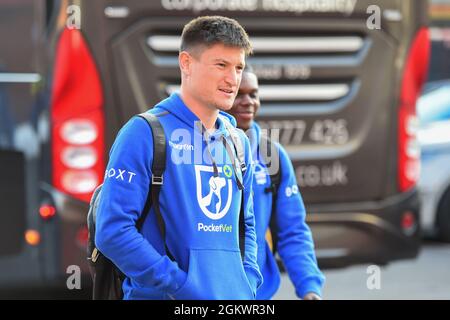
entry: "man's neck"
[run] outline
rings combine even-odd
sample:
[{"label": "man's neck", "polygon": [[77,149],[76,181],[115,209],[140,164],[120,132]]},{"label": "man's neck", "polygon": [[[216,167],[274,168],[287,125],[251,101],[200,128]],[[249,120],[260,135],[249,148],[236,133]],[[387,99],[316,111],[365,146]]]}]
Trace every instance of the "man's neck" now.
[{"label": "man's neck", "polygon": [[205,128],[209,130],[215,128],[215,124],[219,113],[219,109],[214,109],[202,104],[181,89],[181,95],[180,93],[181,98],[185,104],[200,120]]}]

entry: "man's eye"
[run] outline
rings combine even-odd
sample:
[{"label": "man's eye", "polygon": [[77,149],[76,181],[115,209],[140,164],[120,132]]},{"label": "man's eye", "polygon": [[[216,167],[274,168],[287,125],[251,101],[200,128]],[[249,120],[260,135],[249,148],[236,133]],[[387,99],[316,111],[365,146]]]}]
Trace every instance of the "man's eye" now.
[{"label": "man's eye", "polygon": [[216,64],[216,65],[222,68],[226,67],[225,66],[225,64],[223,63],[220,63]]}]

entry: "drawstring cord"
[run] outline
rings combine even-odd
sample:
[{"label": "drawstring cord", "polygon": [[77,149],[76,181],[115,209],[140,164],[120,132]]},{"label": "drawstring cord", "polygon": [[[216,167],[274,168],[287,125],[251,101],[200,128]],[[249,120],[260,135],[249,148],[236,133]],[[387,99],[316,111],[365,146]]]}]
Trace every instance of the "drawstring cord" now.
[{"label": "drawstring cord", "polygon": [[[236,179],[236,180],[239,190],[243,190],[244,188],[243,183],[237,173],[237,168],[236,170],[237,163],[236,158],[232,150],[226,137],[222,136],[221,135],[221,139],[232,164],[232,166]],[[199,120],[197,123],[200,131],[201,132],[205,139],[207,151],[212,163],[214,172],[214,177],[218,177],[218,168],[215,160],[213,156],[210,148],[209,139],[210,136],[207,130],[204,126]]]}]

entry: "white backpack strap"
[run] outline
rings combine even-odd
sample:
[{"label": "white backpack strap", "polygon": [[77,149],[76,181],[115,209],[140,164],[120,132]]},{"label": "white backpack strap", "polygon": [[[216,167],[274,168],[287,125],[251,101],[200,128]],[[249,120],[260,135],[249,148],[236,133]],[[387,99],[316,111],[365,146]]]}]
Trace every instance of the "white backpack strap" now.
[{"label": "white backpack strap", "polygon": [[245,174],[244,173],[247,169],[245,161],[245,155],[244,146],[240,137],[239,133],[239,129],[235,127],[229,123],[228,119],[224,119],[223,122],[224,123],[226,128],[230,135],[232,141],[235,148],[236,153],[238,162],[239,162],[238,165],[242,173],[243,176]]}]

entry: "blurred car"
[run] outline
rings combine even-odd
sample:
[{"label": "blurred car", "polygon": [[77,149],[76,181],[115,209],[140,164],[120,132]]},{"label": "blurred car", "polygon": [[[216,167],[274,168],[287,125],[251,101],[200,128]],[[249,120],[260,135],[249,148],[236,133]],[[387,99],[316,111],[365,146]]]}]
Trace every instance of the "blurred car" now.
[{"label": "blurred car", "polygon": [[418,138],[421,148],[422,169],[419,181],[419,190],[422,203],[421,223],[424,235],[437,238],[444,241],[450,242],[450,80],[444,80],[431,83],[427,85],[422,96],[419,100],[417,109],[419,118],[420,126],[418,134]]}]

